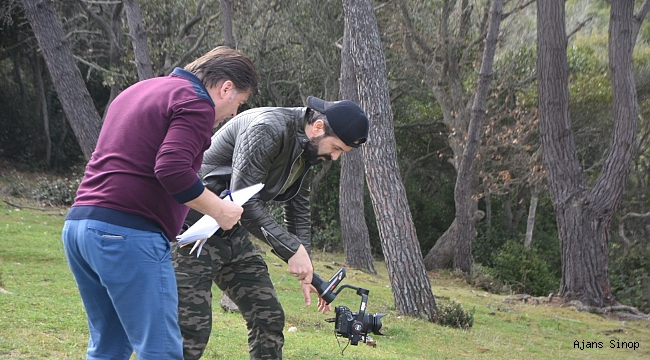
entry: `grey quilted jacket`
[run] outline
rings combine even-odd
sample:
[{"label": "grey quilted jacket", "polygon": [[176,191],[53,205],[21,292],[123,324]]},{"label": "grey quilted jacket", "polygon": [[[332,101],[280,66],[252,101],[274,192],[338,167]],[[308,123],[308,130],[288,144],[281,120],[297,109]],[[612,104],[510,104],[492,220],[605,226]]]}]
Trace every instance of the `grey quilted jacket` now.
[{"label": "grey quilted jacket", "polygon": [[[208,188],[222,197],[225,189],[233,191],[264,182],[264,188],[244,205],[244,210],[240,223],[253,235],[264,240],[272,247],[275,254],[286,261],[294,254],[302,243],[310,254],[311,242],[309,195],[309,181],[303,181],[311,166],[306,162],[296,180],[284,192],[280,193],[288,179],[291,169],[303,153],[303,147],[310,141],[305,133],[305,118],[308,108],[275,108],[268,107],[251,109],[240,114],[228,122],[213,135],[211,147],[205,152],[203,161],[199,174]],[[264,204],[271,200],[283,202],[286,231],[265,210]]]}]

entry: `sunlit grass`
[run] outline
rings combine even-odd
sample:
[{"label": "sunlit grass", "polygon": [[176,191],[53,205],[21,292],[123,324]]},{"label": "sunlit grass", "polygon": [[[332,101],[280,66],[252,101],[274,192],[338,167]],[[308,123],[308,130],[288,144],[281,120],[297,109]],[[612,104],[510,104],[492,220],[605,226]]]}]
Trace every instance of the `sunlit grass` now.
[{"label": "sunlit grass", "polygon": [[[441,303],[447,299],[457,301],[467,310],[475,309],[474,326],[467,331],[444,327],[419,319],[402,316],[396,312],[385,265],[378,262],[374,264],[380,275],[374,276],[349,268],[344,283],[369,289],[368,312],[389,314],[382,319],[384,336],[375,336],[376,347],[361,345],[346,347],[343,359],[643,359],[650,359],[650,329],[647,322],[614,320],[566,307],[505,302],[506,296],[490,294],[470,287],[460,279],[446,272],[429,273],[433,290]],[[26,209],[19,211],[2,203],[0,207],[0,287],[11,293],[0,293],[0,359],[84,359],[87,340],[86,319],[75,283],[65,261],[60,235],[65,211],[42,211]],[[315,304],[305,308],[298,282],[287,273],[287,266],[269,253],[265,256],[278,293],[285,309],[287,321],[286,328],[297,327],[297,332],[285,332],[284,359],[337,359],[347,342],[333,335],[334,324],[324,321],[335,314],[318,314]],[[246,327],[240,314],[223,312],[219,305],[220,293],[215,287],[213,332],[204,359],[248,359]],[[343,255],[314,253],[315,270],[325,278],[329,278],[343,263]],[[344,305],[358,313],[361,298],[353,290],[342,290],[332,305]],[[609,340],[639,343],[638,350],[611,348]],[[602,342],[602,348],[581,350],[573,347],[575,342]]]}]

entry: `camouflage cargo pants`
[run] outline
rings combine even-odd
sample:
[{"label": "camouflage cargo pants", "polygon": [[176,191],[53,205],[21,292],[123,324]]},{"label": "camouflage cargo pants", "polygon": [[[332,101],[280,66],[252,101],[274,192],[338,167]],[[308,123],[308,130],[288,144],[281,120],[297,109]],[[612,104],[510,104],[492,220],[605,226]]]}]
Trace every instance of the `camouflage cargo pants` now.
[{"label": "camouflage cargo pants", "polygon": [[283,331],[285,316],[269,275],[267,266],[263,259],[254,248],[245,229],[239,226],[228,235],[211,237],[204,245],[199,258],[196,253],[190,254],[191,246],[181,247],[174,244],[172,256],[178,287],[179,313],[179,323],[183,339],[184,359],[199,359],[204,351],[210,335],[212,324],[212,300],[211,285],[213,281],[239,308],[246,322],[248,330],[249,359],[281,359],[284,340]]}]

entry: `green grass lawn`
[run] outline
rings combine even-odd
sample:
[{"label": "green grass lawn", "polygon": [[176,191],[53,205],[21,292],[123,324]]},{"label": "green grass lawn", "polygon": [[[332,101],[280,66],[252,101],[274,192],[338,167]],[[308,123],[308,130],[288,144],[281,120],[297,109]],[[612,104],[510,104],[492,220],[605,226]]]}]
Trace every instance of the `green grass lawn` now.
[{"label": "green grass lawn", "polygon": [[[324,321],[335,314],[318,314],[315,304],[306,309],[296,280],[287,273],[287,266],[269,253],[266,257],[272,277],[286,313],[286,329],[296,326],[297,332],[286,332],[285,359],[584,359],[650,359],[650,330],[648,321],[621,321],[578,311],[570,307],[505,302],[506,296],[494,295],[470,287],[460,279],[444,272],[429,274],[434,294],[441,298],[457,301],[467,310],[475,309],[474,326],[467,331],[444,327],[419,319],[402,316],[396,312],[386,268],[383,263],[374,263],[380,275],[373,276],[349,268],[344,283],[369,289],[368,313],[383,312],[389,314],[382,319],[384,336],[375,336],[376,348],[362,344],[347,347],[343,358],[340,351],[348,342],[334,336],[334,324]],[[47,210],[23,209],[19,211],[3,202],[0,206],[0,280],[0,303],[0,359],[84,359],[88,333],[84,312],[74,280],[66,264],[60,236],[65,210]],[[245,323],[239,314],[223,312],[218,304],[220,293],[216,288],[213,332],[204,359],[248,359]],[[339,268],[343,258],[341,254],[315,253],[314,267],[323,278],[328,278]],[[332,305],[344,305],[357,313],[361,299],[353,290],[343,290]],[[602,348],[577,348],[575,342],[600,344]],[[637,343],[637,350],[613,347],[625,343]]]}]

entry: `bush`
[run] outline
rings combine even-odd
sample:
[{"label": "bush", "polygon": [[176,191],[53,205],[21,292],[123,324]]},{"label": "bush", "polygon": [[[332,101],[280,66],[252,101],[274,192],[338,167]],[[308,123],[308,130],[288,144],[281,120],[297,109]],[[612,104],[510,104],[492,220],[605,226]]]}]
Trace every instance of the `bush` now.
[{"label": "bush", "polygon": [[495,254],[492,262],[494,266],[492,271],[496,277],[505,283],[510,285],[513,291],[519,293],[526,293],[535,296],[543,296],[547,295],[551,292],[557,292],[559,287],[560,277],[559,268],[554,269],[548,261],[541,256],[535,248],[525,250],[522,244],[512,240],[507,242],[502,249]]},{"label": "bush", "polygon": [[331,220],[328,224],[321,223],[321,228],[316,229],[312,229],[312,239],[311,237],[312,252],[317,250],[325,252],[343,252],[343,246],[340,223],[336,220]]},{"label": "bush", "polygon": [[57,178],[50,178],[42,176],[35,179],[29,179],[21,175],[16,175],[4,180],[5,184],[3,192],[14,197],[20,197],[37,201],[50,206],[65,206],[72,205],[81,179]]},{"label": "bush", "polygon": [[[322,221],[312,221],[312,233],[311,242],[312,252],[318,251],[322,251],[326,252],[331,251],[343,251],[340,226],[337,220],[330,220],[330,222],[326,223]],[[271,217],[279,224],[284,224],[284,210],[282,202],[270,201],[265,204],[265,208]]]},{"label": "bush", "polygon": [[504,231],[497,227],[490,227],[484,222],[479,222],[477,225],[478,234],[475,240],[472,244],[472,256],[474,261],[481,264],[486,267],[490,268],[494,266],[492,263],[495,251],[502,248],[508,240],[511,240],[514,235]]},{"label": "bush", "polygon": [[32,188],[29,184],[27,180],[20,175],[21,174],[12,173],[10,177],[5,177],[2,188],[2,193],[14,197],[31,198],[31,192]]},{"label": "bush", "polygon": [[78,188],[80,183],[80,179],[73,179],[63,178],[54,180],[44,179],[40,180],[36,185],[35,189],[32,192],[33,198],[38,201],[54,206],[68,205],[72,205]]},{"label": "bush", "polygon": [[621,248],[616,246],[617,245],[612,243],[610,253],[610,282],[612,291],[617,301],[627,305],[635,307],[645,313],[650,313],[650,246],[646,245],[638,245],[626,256]]},{"label": "bush", "polygon": [[468,283],[474,287],[487,291],[491,293],[498,294],[502,292],[504,287],[502,281],[494,276],[493,272],[490,268],[482,266],[481,264],[474,263],[472,266],[471,271],[467,279]]},{"label": "bush", "polygon": [[438,303],[438,310],[435,317],[435,322],[440,325],[458,328],[466,330],[473,326],[475,309],[473,308],[470,312],[463,310],[461,304],[452,300],[448,303]]}]

